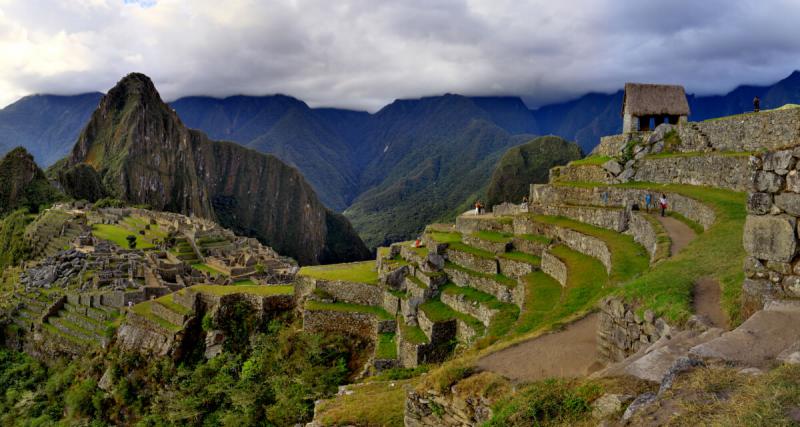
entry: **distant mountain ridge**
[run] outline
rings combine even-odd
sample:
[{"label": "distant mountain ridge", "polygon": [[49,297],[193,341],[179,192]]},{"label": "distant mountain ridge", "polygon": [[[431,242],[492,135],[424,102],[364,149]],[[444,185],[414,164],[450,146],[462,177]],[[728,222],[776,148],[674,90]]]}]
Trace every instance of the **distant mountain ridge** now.
[{"label": "distant mountain ridge", "polygon": [[[598,143],[600,137],[621,132],[620,108],[622,101],[622,90],[610,94],[590,93],[576,99],[531,110],[517,97],[470,97],[452,94],[394,101],[375,113],[333,108],[311,108],[301,100],[284,95],[215,98],[199,96],[181,98],[171,104],[186,126],[206,132],[213,139],[232,141],[261,152],[273,154],[301,171],[326,206],[345,213],[371,245],[411,237],[424,224],[453,214],[453,210],[484,189],[496,162],[507,149],[530,140],[535,135],[555,135],[576,142],[586,154]],[[81,109],[94,109],[100,94],[76,96],[71,104],[60,98],[57,103],[44,96],[27,97],[0,111],[0,151],[16,145],[26,146],[43,165],[66,154],[70,131],[73,142],[82,127],[77,120],[90,114]],[[764,110],[800,100],[800,72],[769,86],[742,86],[725,95],[700,97],[690,95],[691,120],[700,120],[751,110],[753,96],[760,96]],[[444,184],[451,185],[450,191],[443,188]]]}]

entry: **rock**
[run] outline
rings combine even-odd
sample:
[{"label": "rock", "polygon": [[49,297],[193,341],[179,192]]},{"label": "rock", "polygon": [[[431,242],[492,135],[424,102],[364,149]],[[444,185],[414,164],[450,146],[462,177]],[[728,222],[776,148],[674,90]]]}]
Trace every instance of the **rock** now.
[{"label": "rock", "polygon": [[110,392],[113,386],[113,381],[111,372],[111,368],[107,368],[104,373],[100,379],[98,383],[98,388],[99,388],[107,392]]},{"label": "rock", "polygon": [[613,160],[609,160],[602,165],[602,168],[609,172],[610,173],[615,176],[619,175],[622,171],[623,169],[622,167],[617,161]]},{"label": "rock", "polygon": [[762,165],[763,163],[761,159],[759,157],[755,156],[749,156],[748,161],[748,165],[750,170],[753,171],[758,171],[762,169]]},{"label": "rock", "polygon": [[792,170],[787,174],[785,178],[786,182],[786,187],[787,191],[795,192],[796,193],[800,193],[800,173],[796,170]]},{"label": "rock", "polygon": [[648,144],[653,144],[660,141],[663,141],[666,134],[675,129],[674,125],[666,123],[663,123],[658,125],[648,139]]},{"label": "rock", "polygon": [[749,193],[747,201],[747,212],[753,214],[760,215],[768,214],[772,205],[772,195],[768,193],[758,192],[754,193]]},{"label": "rock", "polygon": [[631,168],[629,169],[625,169],[618,177],[621,182],[627,182],[631,180],[631,179],[635,174],[635,170]]},{"label": "rock", "polygon": [[785,192],[787,193],[782,193],[775,196],[775,204],[784,211],[794,216],[800,216],[800,194]]},{"label": "rock", "polygon": [[738,371],[739,374],[754,376],[759,376],[763,374],[763,371],[757,368],[751,368],[745,368]]},{"label": "rock", "polygon": [[792,261],[797,249],[797,240],[795,236],[796,218],[787,215],[771,216],[760,216],[748,215],[746,221],[744,229],[744,247],[748,254],[759,259],[786,262]]},{"label": "rock", "polygon": [[778,355],[777,360],[784,363],[797,365],[800,364],[800,340],[789,347]]},{"label": "rock", "polygon": [[660,153],[664,151],[665,145],[663,141],[659,141],[655,143],[654,143],[650,152],[655,154]]},{"label": "rock", "polygon": [[632,400],[634,396],[619,394],[605,394],[593,402],[592,417],[599,420],[615,414],[621,410],[624,404]]},{"label": "rock", "polygon": [[[744,270],[747,277],[752,278],[762,274],[766,271],[764,264],[756,258],[752,257],[748,257],[745,259]],[[800,263],[798,263],[798,267],[800,267]]]},{"label": "rock", "polygon": [[754,176],[754,189],[759,192],[765,192],[774,193],[779,191],[783,185],[784,179],[780,176],[771,172],[757,172]]},{"label": "rock", "polygon": [[686,357],[679,357],[669,369],[662,379],[658,393],[660,395],[671,388],[678,375],[682,373],[693,369],[698,366],[703,366],[704,362]]},{"label": "rock", "polygon": [[438,254],[434,253],[429,253],[426,259],[426,265],[433,271],[442,271],[444,267],[445,263],[444,257]]},{"label": "rock", "polygon": [[773,171],[780,175],[785,175],[795,164],[795,160],[790,150],[783,150],[781,151],[765,153],[763,157],[763,170],[768,171]]},{"label": "rock", "polygon": [[791,297],[796,298],[800,297],[800,277],[796,276],[785,276],[782,281],[782,287],[784,291],[787,295]]},{"label": "rock", "polygon": [[640,395],[630,404],[626,410],[623,415],[623,420],[627,421],[639,410],[644,407],[652,403],[656,398],[656,394],[651,392],[647,392]]}]

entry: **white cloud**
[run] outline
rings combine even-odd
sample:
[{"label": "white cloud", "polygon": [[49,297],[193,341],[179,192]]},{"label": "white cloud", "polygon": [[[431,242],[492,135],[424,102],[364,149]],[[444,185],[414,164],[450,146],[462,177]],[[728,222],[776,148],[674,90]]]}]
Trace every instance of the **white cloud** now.
[{"label": "white cloud", "polygon": [[138,71],[151,75],[165,99],[194,94],[214,95],[288,93],[312,104],[375,109],[395,99],[452,92],[475,95],[506,94],[522,95],[531,104],[559,100],[591,90],[613,91],[629,80],[685,83],[688,90],[705,94],[728,90],[740,83],[770,83],[800,67],[800,2],[789,0],[762,1],[674,0],[668,3],[637,0],[524,1],[520,0],[282,0],[270,1],[248,0],[133,0],[0,0],[0,105],[8,104],[24,94],[105,91],[127,72]]}]

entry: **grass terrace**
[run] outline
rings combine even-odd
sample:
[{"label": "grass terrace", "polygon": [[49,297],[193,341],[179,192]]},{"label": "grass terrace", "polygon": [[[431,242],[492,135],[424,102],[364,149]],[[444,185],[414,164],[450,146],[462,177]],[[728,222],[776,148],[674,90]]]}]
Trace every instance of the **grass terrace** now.
[{"label": "grass terrace", "polygon": [[472,236],[480,239],[496,243],[510,243],[513,239],[513,235],[508,233],[492,231],[483,230],[472,233]]},{"label": "grass terrace", "polygon": [[208,265],[204,263],[197,263],[190,266],[197,270],[208,273],[215,277],[218,276],[223,276],[227,277],[227,274]]},{"label": "grass terrace", "polygon": [[553,240],[550,238],[545,236],[530,234],[524,234],[520,235],[516,235],[515,237],[525,240],[546,245],[551,244]]},{"label": "grass terrace", "polygon": [[278,286],[266,285],[242,285],[236,286],[214,285],[195,285],[190,288],[198,292],[221,296],[240,293],[244,293],[261,296],[290,295],[294,295],[294,287],[290,285],[282,285]]},{"label": "grass terrace", "polygon": [[362,262],[301,267],[299,275],[323,280],[352,282],[369,284],[374,285],[378,284],[379,279],[374,261],[366,261]]},{"label": "grass terrace", "polygon": [[378,340],[376,345],[375,358],[378,359],[395,359],[398,357],[397,353],[397,349],[395,337],[395,333],[382,333],[378,335]]},{"label": "grass terrace", "polygon": [[555,225],[561,227],[571,229],[602,240],[608,247],[612,254],[611,283],[619,283],[629,280],[641,274],[649,268],[649,255],[644,247],[635,242],[632,236],[619,233],[567,218],[538,215],[534,215],[533,219],[538,222]]},{"label": "grass terrace", "polygon": [[445,268],[450,268],[461,271],[473,276],[478,277],[494,280],[510,288],[514,288],[518,285],[517,281],[508,277],[504,275],[498,274],[492,275],[478,272],[464,268],[458,265],[448,261],[445,264]]},{"label": "grass terrace", "polygon": [[530,264],[537,267],[541,265],[541,258],[537,256],[528,254],[523,252],[515,251],[500,254],[499,257],[511,260],[518,261]]},{"label": "grass terrace", "polygon": [[155,301],[160,304],[167,308],[171,311],[184,315],[190,315],[192,312],[192,310],[179,304],[175,302],[173,298],[173,294],[169,294],[156,299]]},{"label": "grass terrace", "polygon": [[434,322],[443,322],[455,319],[460,320],[469,325],[472,329],[476,331],[478,335],[484,335],[485,327],[478,319],[460,312],[456,311],[438,299],[433,299],[427,301],[419,306],[419,308],[426,316],[430,320]]},{"label": "grass terrace", "polygon": [[407,324],[402,318],[397,318],[397,325],[401,332],[401,336],[407,341],[413,344],[417,344],[417,345],[429,343],[428,338],[419,326],[412,326]]},{"label": "grass terrace", "polygon": [[449,244],[453,243],[457,243],[461,242],[462,237],[461,233],[457,232],[447,232],[433,231],[429,233],[429,234],[434,241],[441,243]]},{"label": "grass terrace", "polygon": [[313,311],[329,311],[346,312],[372,314],[377,316],[380,320],[391,320],[392,316],[381,307],[363,305],[347,303],[328,303],[312,300],[308,300],[305,304],[305,309]]},{"label": "grass terrace", "polygon": [[650,154],[645,158],[649,159],[672,158],[687,158],[707,156],[728,157],[748,157],[754,153],[752,152],[734,152],[716,151],[711,153],[705,152],[665,152],[654,154]]},{"label": "grass terrace", "polygon": [[150,300],[134,305],[131,309],[133,312],[145,318],[163,328],[173,333],[175,333],[181,330],[181,326],[173,324],[166,320],[152,313],[152,305],[158,303],[154,300]]},{"label": "grass terrace", "polygon": [[[676,193],[692,198],[714,208],[717,218],[716,223],[696,238],[680,253],[660,263],[651,270],[621,287],[618,292],[627,299],[641,302],[641,310],[649,309],[675,323],[681,324],[692,315],[692,290],[695,280],[702,277],[714,277],[722,286],[722,304],[733,327],[741,323],[739,301],[744,274],[741,266],[746,255],[742,243],[743,226],[746,216],[746,194],[722,189],[678,184],[630,183],[615,185],[621,188],[629,188]],[[564,185],[588,188],[606,185],[594,183],[558,183]]]},{"label": "grass terrace", "polygon": [[591,155],[581,159],[569,162],[568,166],[594,165],[602,165],[613,158],[609,156]]},{"label": "grass terrace", "polygon": [[[156,225],[149,225],[149,221],[140,217],[130,216],[125,218],[118,224],[92,224],[92,234],[96,237],[103,240],[107,240],[123,248],[128,248],[127,236],[132,235],[137,236],[137,249],[150,249],[155,247],[157,241],[161,240],[167,235]],[[143,231],[144,235],[139,234]]]},{"label": "grass terrace", "polygon": [[348,386],[347,389],[353,393],[338,395],[328,400],[320,401],[316,408],[318,420],[324,425],[393,426],[402,426],[404,419],[403,415],[407,388],[415,386],[419,379],[414,378],[409,380],[378,381]]},{"label": "grass terrace", "polygon": [[489,259],[495,259],[495,255],[493,253],[471,246],[465,244],[460,242],[454,242],[449,245],[449,248],[455,250],[471,254],[482,258]]}]

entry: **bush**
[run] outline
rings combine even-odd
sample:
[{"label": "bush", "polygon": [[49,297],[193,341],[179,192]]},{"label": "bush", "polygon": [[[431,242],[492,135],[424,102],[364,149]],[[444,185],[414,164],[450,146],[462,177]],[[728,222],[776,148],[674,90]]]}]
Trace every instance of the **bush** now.
[{"label": "bush", "polygon": [[552,379],[530,384],[510,397],[501,401],[494,406],[493,416],[486,425],[491,426],[531,426],[575,423],[582,420],[591,413],[591,403],[603,394],[603,389],[599,384],[591,382],[581,384],[563,380]]}]

